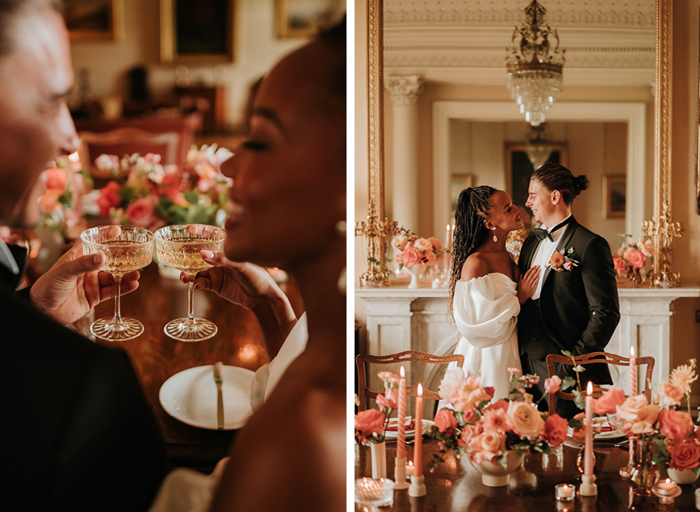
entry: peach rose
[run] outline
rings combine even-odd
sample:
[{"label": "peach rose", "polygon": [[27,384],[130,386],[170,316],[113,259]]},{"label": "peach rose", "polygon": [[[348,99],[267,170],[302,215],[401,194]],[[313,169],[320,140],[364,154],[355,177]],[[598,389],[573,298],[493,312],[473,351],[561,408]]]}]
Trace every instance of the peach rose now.
[{"label": "peach rose", "polygon": [[505,443],[506,439],[505,435],[494,432],[484,432],[471,439],[468,445],[472,460],[476,463],[484,461],[490,460],[501,455],[505,449]]},{"label": "peach rose", "polygon": [[147,228],[156,220],[155,205],[154,203],[155,197],[150,197],[140,198],[131,203],[126,209],[125,215],[129,223],[134,226],[143,228]]},{"label": "peach rose", "polygon": [[472,439],[473,439],[482,433],[483,429],[481,423],[474,425],[465,425],[462,429],[460,437],[457,442],[459,446],[464,447],[468,446]]},{"label": "peach rose", "polygon": [[687,469],[692,469],[697,468],[700,463],[700,445],[692,441],[669,446],[668,450],[671,457],[669,467],[677,469],[681,471]]},{"label": "peach rose", "polygon": [[119,195],[120,186],[118,182],[114,181],[110,181],[105,187],[100,190],[100,194],[96,202],[100,210],[100,215],[104,217],[108,217],[112,208],[116,208],[121,202]]},{"label": "peach rose", "polygon": [[470,411],[463,412],[462,415],[462,421],[465,422],[474,422],[477,420],[477,416],[475,411],[473,410],[468,410]]},{"label": "peach rose", "polygon": [[491,398],[481,385],[481,379],[477,377],[466,377],[458,386],[455,392],[451,398],[451,401],[455,408],[460,411],[467,411],[477,406],[480,402],[490,400]]},{"label": "peach rose", "polygon": [[418,238],[414,243],[415,248],[423,252],[431,252],[433,251],[433,247],[431,243],[428,239],[422,238]]},{"label": "peach rose", "polygon": [[690,415],[686,413],[673,410],[669,410],[663,409],[659,416],[659,431],[667,438],[677,441],[685,439],[693,430],[694,426]]},{"label": "peach rose", "polygon": [[675,405],[679,404],[683,397],[683,392],[681,388],[669,382],[662,382],[659,387],[660,394],[664,396],[669,405]]},{"label": "peach rose", "polygon": [[56,210],[60,205],[58,199],[64,192],[58,189],[50,189],[45,192],[39,199],[39,205],[42,212],[46,214],[49,214]]},{"label": "peach rose", "polygon": [[450,401],[461,381],[465,379],[464,372],[461,368],[454,368],[447,371],[440,384],[438,390],[439,396],[444,400]]},{"label": "peach rose", "polygon": [[550,265],[555,268],[561,267],[565,262],[564,255],[558,252],[555,252],[551,257],[549,261]]},{"label": "peach rose", "polygon": [[393,238],[392,242],[392,246],[400,251],[404,250],[408,242],[408,237],[407,237],[403,235],[398,235]]},{"label": "peach rose", "polygon": [[533,441],[544,432],[545,422],[542,418],[540,412],[529,402],[510,402],[507,414],[507,419],[509,427],[521,438],[525,437]]},{"label": "peach rose", "polygon": [[429,266],[434,266],[437,260],[435,254],[432,252],[427,252],[425,256],[426,264]]},{"label": "peach rose", "polygon": [[613,257],[614,266],[615,270],[619,276],[624,276],[627,272],[627,266],[626,262],[623,258],[619,257]]},{"label": "peach rose", "polygon": [[616,415],[617,419],[630,423],[636,420],[638,414],[640,409],[648,404],[647,400],[644,394],[639,394],[641,395],[630,396],[620,405],[616,407]]},{"label": "peach rose", "polygon": [[654,425],[658,419],[661,408],[655,404],[649,404],[651,405],[646,405],[639,409],[636,420],[631,424],[630,431],[635,434],[650,433],[654,433]]},{"label": "peach rose", "polygon": [[388,389],[386,395],[378,394],[376,398],[376,402],[378,406],[382,409],[389,408],[394,410],[398,409],[397,394],[399,393],[394,393],[392,396],[391,389]]},{"label": "peach rose", "polygon": [[440,252],[442,249],[441,241],[438,238],[434,237],[431,237],[428,239],[432,246],[435,252]]},{"label": "peach rose", "polygon": [[627,256],[629,263],[632,268],[639,269],[643,268],[646,264],[646,258],[643,253],[637,250],[633,249]]},{"label": "peach rose", "polygon": [[559,446],[566,440],[568,428],[568,423],[566,419],[555,413],[549,416],[545,422],[545,426],[543,435],[543,439],[554,446]]},{"label": "peach rose", "polygon": [[357,434],[361,439],[365,440],[373,434],[382,432],[383,430],[386,417],[384,413],[375,409],[368,409],[355,415],[355,429]]},{"label": "peach rose", "polygon": [[561,378],[555,375],[553,377],[545,379],[544,385],[545,389],[549,394],[553,394],[559,391],[561,384]]},{"label": "peach rose", "polygon": [[46,170],[46,179],[45,186],[47,190],[58,190],[62,192],[65,191],[66,187],[67,177],[66,173],[62,168],[54,167]]},{"label": "peach rose", "polygon": [[617,406],[624,404],[625,398],[623,391],[614,386],[604,393],[599,399],[594,402],[593,411],[597,415],[613,414],[617,411]]},{"label": "peach rose", "polygon": [[409,243],[406,247],[402,253],[402,258],[403,262],[406,267],[410,268],[417,264],[423,263],[423,254],[420,250],[416,249],[413,245]]},{"label": "peach rose", "polygon": [[506,432],[510,430],[507,423],[506,413],[503,409],[498,408],[485,411],[482,418],[483,430],[490,432]]},{"label": "peach rose", "polygon": [[438,428],[439,432],[444,433],[450,434],[454,433],[458,425],[458,422],[452,410],[443,408],[438,412],[434,418],[434,425]]}]

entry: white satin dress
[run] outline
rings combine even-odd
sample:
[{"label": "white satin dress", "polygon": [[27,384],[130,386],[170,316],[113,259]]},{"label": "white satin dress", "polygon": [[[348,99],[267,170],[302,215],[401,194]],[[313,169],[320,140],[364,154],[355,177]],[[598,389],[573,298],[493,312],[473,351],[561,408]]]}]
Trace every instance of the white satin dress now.
[{"label": "white satin dress", "polygon": [[[453,301],[453,314],[461,338],[454,352],[465,356],[464,369],[474,375],[480,375],[484,386],[491,386],[495,388],[495,399],[507,397],[510,387],[509,367],[521,368],[518,346],[517,331],[517,317],[521,308],[517,296],[517,285],[512,279],[501,273],[490,273],[484,276],[466,281],[457,281]],[[457,363],[450,363],[450,367],[455,368]]]}]

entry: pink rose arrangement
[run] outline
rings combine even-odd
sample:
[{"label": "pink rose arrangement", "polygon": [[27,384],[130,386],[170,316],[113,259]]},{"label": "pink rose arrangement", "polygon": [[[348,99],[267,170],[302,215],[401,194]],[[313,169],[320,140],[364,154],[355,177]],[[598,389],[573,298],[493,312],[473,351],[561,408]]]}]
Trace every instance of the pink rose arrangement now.
[{"label": "pink rose arrangement", "polygon": [[391,411],[398,408],[398,392],[400,377],[390,372],[381,372],[377,375],[384,382],[385,388],[385,393],[377,395],[376,402],[379,409],[369,409],[359,412],[355,416],[355,440],[363,444],[371,443],[380,443],[384,441]]},{"label": "pink rose arrangement", "polygon": [[636,241],[632,239],[632,235],[628,234],[621,234],[623,241],[618,249],[613,252],[613,261],[615,270],[618,278],[633,277],[640,274],[640,272],[648,263],[654,252],[653,243],[651,239]]},{"label": "pink rose arrangement", "polygon": [[152,231],[169,224],[182,224],[195,223],[222,226],[227,215],[224,206],[228,200],[227,193],[232,181],[220,172],[221,163],[232,156],[231,152],[215,145],[198,148],[194,147],[188,152],[186,164],[162,166],[159,155],[151,154],[125,156],[121,159],[113,155],[102,155],[95,160],[96,168],[116,175],[127,175],[126,181],[111,180],[105,187],[90,194],[92,213],[111,218],[116,223],[146,228]]},{"label": "pink rose arrangement", "polygon": [[445,251],[442,246],[440,240],[435,237],[424,238],[420,238],[413,234],[407,234],[402,231],[393,238],[392,245],[397,252],[395,256],[395,261],[398,265],[400,271],[404,266],[411,269],[414,265],[421,264],[425,264],[432,267],[436,262],[443,259]]},{"label": "pink rose arrangement", "polygon": [[41,217],[41,225],[58,234],[67,242],[77,239],[86,225],[82,204],[82,197],[85,192],[85,188],[90,186],[92,181],[87,172],[81,169],[79,161],[70,161],[66,159],[53,162],[53,166],[45,171],[40,178],[42,193],[38,201]]},{"label": "pink rose arrangement", "polygon": [[[535,375],[522,375],[519,369],[509,367],[511,387],[508,397],[495,400],[493,388],[483,386],[480,377],[465,375],[462,369],[457,368],[447,371],[439,387],[439,396],[450,405],[439,410],[434,419],[434,424],[431,428],[432,435],[441,442],[441,451],[433,455],[430,464],[432,468],[444,460],[443,454],[452,449],[458,458],[466,453],[475,463],[486,461],[505,466],[508,452],[513,449],[527,454],[532,451],[552,453],[551,447],[561,445],[567,437],[568,421],[559,415],[540,412],[527,390],[540,379]],[[563,382],[557,376],[544,381],[548,393],[556,392]]]}]

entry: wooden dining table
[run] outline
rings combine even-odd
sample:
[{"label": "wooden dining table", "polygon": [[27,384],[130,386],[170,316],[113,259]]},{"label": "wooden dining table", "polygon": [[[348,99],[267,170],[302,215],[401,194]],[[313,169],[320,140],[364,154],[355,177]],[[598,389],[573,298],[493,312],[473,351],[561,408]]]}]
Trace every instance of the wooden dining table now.
[{"label": "wooden dining table", "polygon": [[[576,463],[581,448],[568,443],[553,449],[553,455],[535,454],[528,455],[520,469],[511,475],[510,485],[501,487],[487,487],[482,484],[480,475],[465,458],[458,461],[452,452],[448,453],[432,473],[426,467],[433,454],[438,452],[438,441],[425,437],[423,447],[423,458],[426,468],[425,475],[426,495],[421,497],[408,497],[408,490],[394,490],[393,504],[379,508],[381,512],[541,512],[549,511],[612,512],[632,510],[641,511],[695,511],[694,491],[700,482],[681,486],[682,494],[676,498],[672,505],[660,504],[656,496],[642,497],[634,495],[630,482],[620,477],[619,468],[627,465],[629,458],[628,451],[610,443],[596,443],[594,450],[598,494],[594,497],[582,497],[578,495],[581,479]],[[372,475],[371,458],[369,446],[355,445],[355,479]],[[554,486],[561,483],[576,484],[577,496],[573,502],[556,502]],[[387,461],[387,477],[393,480],[396,442],[388,442],[386,447]],[[407,460],[413,460],[413,446],[407,446]],[[355,504],[356,512],[362,512],[365,507]],[[666,477],[665,471],[661,470],[662,477]]]},{"label": "wooden dining table", "polygon": [[[188,425],[168,415],[160,404],[159,391],[165,381],[179,372],[194,367],[213,364],[220,360],[225,365],[237,366],[254,371],[268,361],[259,324],[251,312],[208,291],[195,290],[195,315],[212,321],[218,326],[218,333],[211,339],[199,342],[183,342],[168,338],[163,329],[167,321],[187,316],[187,285],[176,279],[162,276],[154,262],[141,271],[140,285],[137,290],[122,297],[121,304],[122,316],[137,318],[144,326],[144,334],[134,339],[122,342],[112,342],[95,339],[88,330],[93,319],[112,316],[114,312],[114,300],[102,302],[87,316],[74,324],[75,328],[97,343],[126,351],[134,367],[146,398],[152,409],[161,430],[169,457],[174,466],[188,467],[206,472],[211,471],[219,460],[227,455],[231,444],[236,434],[236,430],[210,430]],[[300,309],[300,300],[293,283],[286,283],[283,288],[289,296],[295,311]],[[216,389],[212,376],[212,393]]]}]

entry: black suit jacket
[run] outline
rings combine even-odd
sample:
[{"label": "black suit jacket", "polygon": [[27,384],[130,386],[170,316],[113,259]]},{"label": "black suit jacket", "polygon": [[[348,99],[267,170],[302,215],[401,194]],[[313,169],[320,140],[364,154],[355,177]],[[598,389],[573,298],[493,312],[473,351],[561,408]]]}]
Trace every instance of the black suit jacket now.
[{"label": "black suit jacket", "polygon": [[[570,271],[557,272],[550,267],[543,269],[545,273],[539,301],[539,319],[549,340],[543,341],[557,344],[550,353],[558,353],[563,349],[578,355],[604,350],[610,339],[620,319],[618,294],[612,255],[607,241],[579,224],[573,217],[558,243],[556,250],[574,249],[570,257],[579,262],[579,266]],[[537,352],[537,345],[540,340],[534,339],[531,320],[519,318],[519,340],[521,344],[521,352]],[[523,275],[530,267],[540,241],[531,234],[523,244],[519,261],[520,270]],[[607,365],[595,364],[587,367],[581,379],[592,380],[597,383],[612,383]]]},{"label": "black suit jacket", "polygon": [[126,354],[122,351],[97,345],[49,319],[5,286],[0,283],[0,340],[2,344],[2,357],[0,365],[0,388],[3,392],[0,437],[3,441],[0,469],[0,487],[8,502],[21,504],[21,510],[65,511],[100,510],[138,511],[148,509],[168,468],[161,435]]}]

